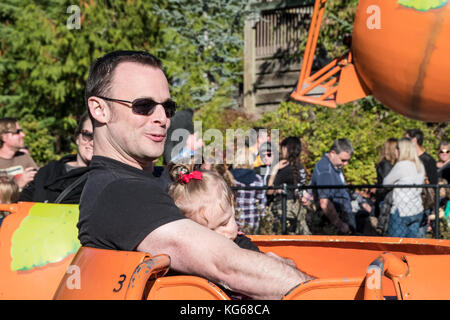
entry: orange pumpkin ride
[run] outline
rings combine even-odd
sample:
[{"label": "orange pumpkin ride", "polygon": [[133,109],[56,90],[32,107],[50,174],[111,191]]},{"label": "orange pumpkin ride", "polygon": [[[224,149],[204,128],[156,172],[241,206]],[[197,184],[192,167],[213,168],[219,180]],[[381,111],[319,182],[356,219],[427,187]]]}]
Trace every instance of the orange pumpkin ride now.
[{"label": "orange pumpkin ride", "polygon": [[313,74],[311,70],[320,29],[327,0],[316,0],[306,48],[298,83],[295,91],[290,96],[295,100],[334,108],[338,105],[353,101],[371,95],[392,110],[408,117],[428,122],[445,122],[450,120],[450,79],[448,75],[450,71],[450,4],[448,0],[360,0],[357,8],[350,51],[342,57],[333,60],[330,64]]}]

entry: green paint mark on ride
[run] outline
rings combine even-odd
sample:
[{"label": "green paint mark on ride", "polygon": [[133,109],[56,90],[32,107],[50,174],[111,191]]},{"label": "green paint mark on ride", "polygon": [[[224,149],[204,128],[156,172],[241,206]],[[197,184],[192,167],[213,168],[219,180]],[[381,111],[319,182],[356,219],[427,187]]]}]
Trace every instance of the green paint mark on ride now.
[{"label": "green paint mark on ride", "polygon": [[16,271],[29,270],[35,267],[43,266],[49,263],[54,263],[62,260],[69,255],[76,252],[81,247],[78,237],[78,230],[76,226],[79,215],[78,206],[74,205],[59,205],[39,203],[31,208],[28,216],[24,219],[19,227],[12,236],[11,255],[12,259],[11,266],[11,270]]},{"label": "green paint mark on ride", "polygon": [[449,2],[449,0],[399,0],[398,3],[409,8],[413,8],[419,11],[427,11],[433,9],[441,8]]}]

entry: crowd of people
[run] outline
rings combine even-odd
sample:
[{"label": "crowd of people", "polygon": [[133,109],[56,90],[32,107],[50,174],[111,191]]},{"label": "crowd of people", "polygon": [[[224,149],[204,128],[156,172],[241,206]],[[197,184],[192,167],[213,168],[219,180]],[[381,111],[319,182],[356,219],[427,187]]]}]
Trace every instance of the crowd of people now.
[{"label": "crowd of people", "polygon": [[[185,174],[208,172],[216,174],[232,191],[218,192],[216,197],[208,198],[208,187],[201,188],[204,198],[204,207],[225,206],[219,199],[226,196],[228,202],[232,202],[233,220],[240,231],[250,234],[281,234],[282,230],[282,217],[284,209],[286,218],[284,233],[305,235],[318,234],[358,235],[406,237],[424,237],[427,233],[434,232],[434,188],[386,188],[382,185],[448,184],[450,169],[450,145],[444,139],[439,145],[437,161],[423,150],[423,132],[417,129],[408,130],[403,138],[388,138],[380,149],[380,155],[376,168],[378,188],[370,190],[354,190],[345,188],[346,182],[342,169],[347,165],[354,151],[351,142],[346,139],[338,139],[315,165],[309,182],[305,169],[300,160],[302,146],[300,137],[291,136],[282,140],[279,146],[274,145],[265,128],[254,128],[256,132],[262,132],[252,144],[247,140],[242,149],[232,151],[236,153],[235,164],[226,162],[224,154],[217,163],[212,159],[195,162],[196,149],[205,147],[203,141],[195,137],[192,121],[193,112],[189,109],[176,114],[165,143],[164,166],[153,167],[153,176],[161,180],[161,185],[173,198],[173,185],[178,183],[170,169],[181,164]],[[24,144],[24,134],[17,120],[13,118],[0,119],[2,138],[0,150],[0,203],[23,201],[58,203],[79,203],[93,153],[93,124],[86,111],[80,118],[74,137],[78,153],[65,156],[38,169]],[[450,215],[450,208],[447,188],[440,188],[440,219],[444,219],[443,227],[447,229],[447,220]],[[173,152],[176,142],[171,136],[177,128],[186,129],[187,136],[182,146]],[[301,187],[284,190],[279,187],[283,185]],[[335,188],[323,188],[319,186],[335,186]],[[210,204],[207,199],[214,199]],[[210,223],[210,219],[202,218]],[[198,217],[193,220],[199,222]]]},{"label": "crowd of people", "polygon": [[[85,93],[87,112],[81,116],[74,134],[78,152],[38,168],[23,144],[25,135],[16,118],[0,118],[0,199],[2,203],[25,201],[79,204],[78,236],[82,245],[96,248],[147,252],[154,255],[164,253],[170,255],[172,271],[200,275],[230,290],[252,298],[279,299],[300,284],[314,278],[298,269],[292,261],[270,253],[262,254],[245,233],[279,233],[285,215],[287,232],[291,234],[363,234],[369,225],[380,235],[403,237],[422,237],[436,213],[426,200],[425,187],[391,188],[396,184],[447,183],[450,164],[449,144],[445,141],[440,142],[438,163],[422,149],[423,133],[419,130],[408,130],[403,138],[387,140],[382,148],[377,170],[379,187],[373,196],[347,187],[343,171],[355,151],[349,139],[337,139],[314,167],[310,181],[300,159],[302,145],[300,137],[289,136],[276,146],[267,135],[259,135],[255,142],[248,141],[239,150],[233,149],[235,163],[227,163],[225,155],[215,155],[214,159],[197,157],[196,149],[205,145],[192,129],[192,112],[185,110],[176,113],[176,105],[170,97],[169,86],[160,61],[148,52],[116,51],[103,56],[91,66]],[[448,193],[441,195],[442,217],[448,217]],[[164,155],[164,166],[153,164]],[[280,189],[282,185],[297,187]]]},{"label": "crowd of people", "polygon": [[[316,164],[308,183],[306,170],[300,161],[302,145],[299,137],[290,136],[282,140],[279,146],[273,145],[265,128],[254,128],[256,132],[264,132],[251,144],[248,139],[241,150],[232,150],[236,153],[235,164],[226,162],[224,154],[216,164],[213,160],[196,162],[196,149],[204,147],[203,141],[195,137],[192,120],[193,112],[187,109],[173,117],[172,130],[168,132],[165,144],[164,161],[166,165],[153,168],[153,176],[159,178],[166,191],[177,182],[170,170],[175,164],[182,164],[187,174],[194,172],[215,172],[233,190],[229,201],[233,202],[233,216],[240,230],[250,234],[282,233],[282,210],[286,211],[286,232],[290,234],[322,234],[371,235],[405,237],[424,237],[427,232],[434,232],[434,188],[376,188],[374,192],[347,189],[342,169],[347,165],[354,151],[351,142],[346,139],[338,139]],[[39,169],[24,145],[24,134],[16,118],[0,118],[0,131],[2,136],[0,151],[0,199],[2,203],[25,201],[57,203],[79,203],[93,153],[93,124],[86,111],[80,118],[74,137],[77,147],[77,153],[64,156],[60,160],[51,162]],[[403,138],[390,138],[381,146],[379,159],[376,165],[377,185],[447,184],[450,177],[450,144],[445,140],[440,141],[437,161],[422,149],[424,135],[420,129],[407,130]],[[440,219],[446,220],[450,214],[448,203],[447,188],[440,188]],[[188,135],[183,144],[173,153],[177,141],[171,138],[177,128],[185,129]],[[289,186],[301,186],[304,188],[282,190],[283,183]],[[284,210],[282,196],[284,191],[286,195]],[[336,188],[320,188],[320,186],[336,186]],[[219,198],[215,196],[214,200],[220,206]]]}]

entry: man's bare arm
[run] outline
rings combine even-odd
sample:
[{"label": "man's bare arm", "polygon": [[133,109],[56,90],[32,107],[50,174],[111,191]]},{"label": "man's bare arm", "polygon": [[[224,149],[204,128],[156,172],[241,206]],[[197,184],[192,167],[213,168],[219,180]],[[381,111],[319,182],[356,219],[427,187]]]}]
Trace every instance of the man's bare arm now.
[{"label": "man's bare arm", "polygon": [[281,299],[286,293],[299,284],[312,278],[298,270],[278,260],[257,252],[242,249],[228,239],[188,219],[183,219],[163,225],[152,232],[141,242],[137,249],[154,255],[165,253],[171,257],[171,268],[182,273],[201,276],[235,291],[257,299]]}]

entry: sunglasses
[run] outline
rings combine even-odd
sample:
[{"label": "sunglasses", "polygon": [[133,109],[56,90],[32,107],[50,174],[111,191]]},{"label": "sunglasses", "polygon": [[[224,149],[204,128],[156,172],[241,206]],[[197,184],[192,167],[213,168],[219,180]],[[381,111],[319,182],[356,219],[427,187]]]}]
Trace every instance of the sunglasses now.
[{"label": "sunglasses", "polygon": [[81,130],[81,132],[80,133],[82,137],[85,141],[89,142],[93,140],[93,133],[89,131],[85,130]]},{"label": "sunglasses", "polygon": [[169,99],[161,103],[157,102],[150,98],[139,98],[133,101],[122,100],[118,99],[114,99],[101,96],[97,96],[100,98],[108,101],[117,102],[127,103],[131,104],[132,111],[136,114],[141,115],[151,115],[154,111],[157,105],[161,104],[163,106],[167,118],[172,118],[175,114],[177,108],[177,104],[173,100]]},{"label": "sunglasses", "polygon": [[14,131],[9,131],[5,133],[17,134],[19,134],[24,131],[22,129],[18,129]]},{"label": "sunglasses", "polygon": [[446,154],[450,153],[450,150],[439,150],[441,151],[438,153],[443,154],[445,153]]}]

